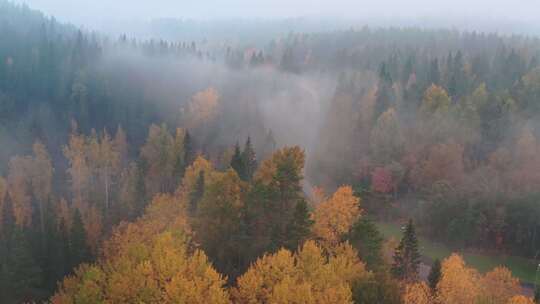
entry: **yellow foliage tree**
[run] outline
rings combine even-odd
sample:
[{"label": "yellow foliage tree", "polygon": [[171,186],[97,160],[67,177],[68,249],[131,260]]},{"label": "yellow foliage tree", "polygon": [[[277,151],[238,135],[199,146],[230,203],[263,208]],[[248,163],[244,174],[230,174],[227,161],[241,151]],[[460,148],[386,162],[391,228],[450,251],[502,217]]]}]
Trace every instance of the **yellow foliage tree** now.
[{"label": "yellow foliage tree", "polygon": [[360,199],[353,195],[353,189],[349,186],[342,186],[328,200],[318,205],[312,216],[314,221],[312,229],[314,234],[321,242],[325,247],[330,248],[338,244],[344,234],[347,234],[362,212],[359,206]]},{"label": "yellow foliage tree", "polygon": [[323,251],[314,241],[308,241],[300,248],[298,253],[293,255],[290,251],[283,249],[272,255],[266,255],[258,260],[247,272],[238,279],[238,286],[231,291],[235,303],[249,304],[264,303],[352,303],[351,282],[371,276],[350,245],[344,244],[338,246],[336,251],[328,256]]},{"label": "yellow foliage tree", "polygon": [[433,303],[433,301],[430,289],[425,282],[419,282],[417,283],[408,284],[405,288],[405,291],[403,295],[403,304],[429,304]]},{"label": "yellow foliage tree", "polygon": [[517,295],[508,300],[507,304],[535,304],[534,300],[531,298],[521,295]]},{"label": "yellow foliage tree", "polygon": [[51,299],[53,304],[74,303],[191,303],[195,304],[212,303],[221,304],[230,303],[229,296],[223,286],[225,282],[224,278],[213,269],[202,251],[189,252],[184,236],[177,232],[167,231],[156,235],[147,241],[140,240],[132,243],[116,256],[96,266],[84,266],[77,270],[74,276],[67,278],[62,284],[58,293]]},{"label": "yellow foliage tree", "polygon": [[437,294],[436,298],[439,304],[467,304],[474,303],[479,298],[481,291],[479,285],[479,276],[477,272],[467,267],[462,257],[456,254],[453,254],[442,262],[442,273],[441,278],[437,286]]},{"label": "yellow foliage tree", "polygon": [[510,271],[504,267],[498,267],[485,274],[481,280],[482,292],[482,298],[486,303],[499,304],[505,304],[515,295],[519,294],[521,290],[520,284],[518,279],[513,277]]},{"label": "yellow foliage tree", "polygon": [[211,122],[218,114],[219,98],[218,92],[213,88],[209,88],[205,90],[200,92],[199,92],[192,97],[187,109],[187,113],[183,113],[187,116],[187,125],[189,129],[196,128],[204,124]]}]

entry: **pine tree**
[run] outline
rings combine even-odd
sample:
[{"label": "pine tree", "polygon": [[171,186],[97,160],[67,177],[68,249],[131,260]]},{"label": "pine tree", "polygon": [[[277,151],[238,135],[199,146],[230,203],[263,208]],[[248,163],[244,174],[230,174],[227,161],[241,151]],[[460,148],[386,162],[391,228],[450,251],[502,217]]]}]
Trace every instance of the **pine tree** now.
[{"label": "pine tree", "polygon": [[230,164],[231,166],[236,172],[241,179],[244,179],[245,175],[245,171],[244,164],[242,156],[242,154],[239,143],[237,142],[235,146],[235,150]]},{"label": "pine tree", "polygon": [[191,165],[195,159],[196,155],[195,150],[195,146],[192,138],[189,132],[186,129],[186,133],[184,139],[184,162],[185,167],[187,167]]},{"label": "pine tree", "polygon": [[430,69],[429,79],[431,83],[432,84],[439,85],[440,83],[440,76],[438,59],[436,58],[431,62]]},{"label": "pine tree", "polygon": [[352,246],[357,250],[362,261],[364,261],[369,269],[375,269],[383,265],[382,254],[382,245],[384,239],[372,220],[366,216],[362,216],[354,225],[352,228],[348,238]]},{"label": "pine tree", "polygon": [[428,276],[428,280],[429,286],[433,292],[435,292],[437,285],[440,280],[441,276],[441,263],[439,259],[435,259],[435,260],[431,268],[430,272]]},{"label": "pine tree", "polygon": [[394,93],[392,85],[393,81],[389,71],[386,64],[382,63],[380,68],[379,75],[379,80],[377,92],[376,97],[374,113],[374,118],[376,119],[389,108],[391,107],[394,101]]},{"label": "pine tree", "polygon": [[420,255],[418,249],[418,241],[415,232],[413,221],[409,220],[399,245],[394,254],[394,262],[392,266],[392,272],[396,278],[407,281],[415,281],[418,277],[418,270],[420,262]]},{"label": "pine tree", "polygon": [[204,176],[205,171],[201,170],[199,173],[198,177],[193,190],[190,194],[190,200],[189,211],[192,215],[196,214],[198,202],[202,199],[204,193],[205,185],[205,174]]},{"label": "pine tree", "polygon": [[296,250],[303,242],[309,235],[312,224],[313,226],[313,221],[310,217],[307,202],[302,198],[296,205],[294,213],[292,218],[286,230],[285,247],[291,250]]},{"label": "pine tree", "polygon": [[254,173],[256,170],[257,166],[256,155],[252,145],[250,137],[249,136],[245,144],[244,150],[242,153],[242,159],[244,171],[245,175],[243,179],[241,175],[242,180],[248,180],[248,181],[252,180]]},{"label": "pine tree", "polygon": [[13,291],[12,293],[15,297],[16,302],[23,302],[32,298],[32,294],[37,287],[39,287],[42,282],[42,270],[32,256],[31,252],[31,248],[24,231],[20,227],[16,227],[13,233],[10,252],[8,259],[7,270],[9,288]]},{"label": "pine tree", "polygon": [[74,213],[72,226],[71,229],[69,239],[70,260],[69,260],[71,268],[75,267],[84,262],[88,261],[90,257],[89,250],[87,243],[87,238],[86,233],[80,212],[77,208]]}]

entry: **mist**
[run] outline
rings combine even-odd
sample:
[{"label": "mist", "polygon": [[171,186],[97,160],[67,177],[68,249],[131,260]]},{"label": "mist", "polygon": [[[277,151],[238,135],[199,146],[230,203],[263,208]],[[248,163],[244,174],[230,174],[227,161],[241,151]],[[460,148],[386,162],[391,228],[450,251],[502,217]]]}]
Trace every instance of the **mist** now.
[{"label": "mist", "polygon": [[[77,0],[17,0],[16,2],[25,3],[63,21],[72,23],[90,29],[116,34],[126,33],[139,36],[158,36],[162,34],[149,30],[152,20],[168,19],[193,20],[198,22],[213,23],[217,21],[245,21],[264,20],[268,21],[297,20],[293,24],[288,24],[283,32],[296,31],[327,31],[368,25],[375,26],[417,27],[432,28],[455,28],[461,30],[472,30],[509,33],[540,34],[540,25],[536,13],[539,4],[532,0],[523,0],[511,2],[501,0],[491,1],[486,0],[476,1],[453,1],[435,2],[426,0],[400,1],[393,0],[375,1],[355,1],[349,0],[327,1],[320,0],[316,1],[299,0],[291,1],[249,1],[245,0],[221,1],[182,1],[162,0],[149,2],[120,0],[116,1],[99,0],[95,1]],[[212,30],[221,30],[216,24]],[[205,24],[199,24],[199,28],[205,28]],[[250,26],[261,26],[258,22]],[[201,35],[200,39],[208,38]]]}]

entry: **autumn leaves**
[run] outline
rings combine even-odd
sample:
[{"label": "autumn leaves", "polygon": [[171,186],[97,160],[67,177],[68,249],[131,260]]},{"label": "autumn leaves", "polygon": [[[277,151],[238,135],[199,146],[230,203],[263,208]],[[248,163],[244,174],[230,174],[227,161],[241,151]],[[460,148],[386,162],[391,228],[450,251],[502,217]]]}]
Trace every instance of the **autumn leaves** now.
[{"label": "autumn leaves", "polygon": [[[59,291],[52,299],[53,303],[231,303],[352,303],[351,282],[371,276],[353,248],[348,243],[340,243],[360,215],[359,199],[354,196],[351,187],[343,187],[310,212],[301,193],[300,185],[304,161],[303,151],[297,147],[280,149],[258,169],[252,182],[242,181],[234,170],[218,171],[204,157],[199,157],[186,170],[180,186],[173,194],[157,194],[143,216],[134,223],[124,223],[117,227],[112,236],[103,246],[103,256],[96,264],[81,266],[74,275],[65,279]],[[215,266],[232,275],[249,266],[231,288],[225,288],[227,278],[216,271]],[[289,238],[296,239],[296,244],[291,244]]]}]

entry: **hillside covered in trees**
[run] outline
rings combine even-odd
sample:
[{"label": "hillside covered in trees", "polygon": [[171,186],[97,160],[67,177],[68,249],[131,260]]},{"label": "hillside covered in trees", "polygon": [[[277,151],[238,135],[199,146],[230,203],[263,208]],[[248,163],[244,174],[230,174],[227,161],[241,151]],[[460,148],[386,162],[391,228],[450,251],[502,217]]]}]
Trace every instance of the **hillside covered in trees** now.
[{"label": "hillside covered in trees", "polygon": [[[269,41],[250,41],[253,32],[248,29],[235,40],[209,40],[192,33],[193,41],[143,40],[126,36],[114,37],[62,23],[28,7],[0,0],[0,299],[0,303],[48,302],[57,303],[366,303],[443,304],[466,303],[540,303],[540,291],[524,292],[516,273],[502,265],[484,273],[466,264],[461,253],[472,251],[494,256],[512,255],[522,258],[535,267],[540,249],[540,38],[526,36],[411,28],[364,28],[313,32],[281,32],[280,24],[266,23]],[[444,244],[457,252],[441,260],[428,261],[421,256],[418,235]],[[402,225],[402,239],[385,239],[377,227],[378,221]],[[429,263],[428,274],[421,269]]]}]

